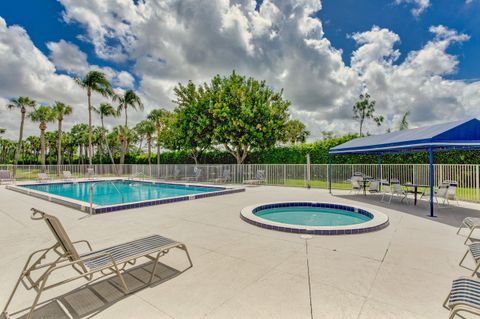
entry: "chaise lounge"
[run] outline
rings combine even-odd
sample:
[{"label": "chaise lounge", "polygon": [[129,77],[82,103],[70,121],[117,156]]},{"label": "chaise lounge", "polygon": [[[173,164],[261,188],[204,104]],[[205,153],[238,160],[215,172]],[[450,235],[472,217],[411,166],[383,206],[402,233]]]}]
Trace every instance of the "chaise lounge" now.
[{"label": "chaise lounge", "polygon": [[[128,265],[134,265],[139,258],[146,258],[147,263],[153,261],[154,263],[147,286],[153,281],[159,258],[168,253],[170,249],[177,248],[185,252],[189,263],[188,269],[193,266],[187,247],[182,243],[157,235],[153,235],[110,247],[94,251],[88,241],[84,240],[72,242],[58,218],[32,208],[33,213],[31,219],[45,221],[55,238],[57,243],[48,248],[35,251],[29,257],[1,314],[0,319],[9,318],[7,310],[21,282],[27,290],[35,289],[36,295],[32,304],[28,309],[27,319],[31,319],[41,295],[44,291],[78,279],[84,278],[88,281],[92,281],[96,273],[106,277],[111,275],[118,276],[123,291],[126,295],[131,292],[125,281],[123,274]],[[77,273],[61,280],[49,279],[51,274],[57,274],[59,270],[65,270],[70,267]],[[77,251],[77,244],[83,244],[88,248],[88,252],[82,254]],[[49,256],[53,261],[48,261]]]}]

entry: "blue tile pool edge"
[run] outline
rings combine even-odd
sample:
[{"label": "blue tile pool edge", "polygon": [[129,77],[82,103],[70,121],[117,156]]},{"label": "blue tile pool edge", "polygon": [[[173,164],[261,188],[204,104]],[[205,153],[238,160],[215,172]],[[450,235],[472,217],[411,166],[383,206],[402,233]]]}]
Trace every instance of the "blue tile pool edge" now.
[{"label": "blue tile pool edge", "polygon": [[[182,201],[198,199],[235,193],[244,192],[246,188],[227,188],[219,186],[214,186],[198,184],[187,184],[191,186],[216,188],[220,190],[207,193],[203,193],[191,195],[173,197],[121,204],[92,207],[93,214],[97,214],[129,209],[172,203]],[[85,212],[89,212],[90,208],[89,206],[85,206],[82,202],[72,199],[64,199],[65,197],[50,194],[32,189],[26,188],[21,186],[29,186],[30,184],[23,184],[25,185],[6,185],[6,189],[18,192],[30,196],[45,200]],[[39,183],[37,184],[32,184],[30,185],[50,185],[54,183]],[[175,183],[161,182],[153,182],[159,184],[173,184]],[[59,184],[64,184],[70,182],[60,182]],[[79,181],[82,182],[92,182],[91,181]]]},{"label": "blue tile pool edge", "polygon": [[[322,235],[334,235],[359,234],[377,231],[386,228],[389,224],[389,220],[387,217],[386,221],[378,225],[360,228],[348,228],[348,224],[342,229],[306,229],[299,227],[289,227],[287,223],[283,226],[274,225],[253,220],[240,213],[240,218],[244,221],[252,225],[265,229],[285,232],[299,234]],[[342,209],[358,213],[370,217],[374,218],[373,214],[363,209],[340,204],[327,203],[305,202],[286,202],[282,203],[276,203],[259,205],[252,209],[253,214],[264,209],[283,207],[290,207],[301,206],[316,207],[335,208]]]}]

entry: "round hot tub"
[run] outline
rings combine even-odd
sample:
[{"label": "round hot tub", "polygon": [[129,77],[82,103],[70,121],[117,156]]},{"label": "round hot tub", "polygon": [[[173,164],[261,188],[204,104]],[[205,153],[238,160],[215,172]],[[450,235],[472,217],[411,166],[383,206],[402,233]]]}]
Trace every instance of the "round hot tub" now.
[{"label": "round hot tub", "polygon": [[313,202],[279,202],[277,203],[269,203],[245,207],[241,212],[241,218],[247,222],[260,227],[273,230],[297,233],[323,235],[332,235],[355,234],[363,233],[380,230],[388,226],[388,217],[383,213],[369,209],[368,210],[341,204]]}]

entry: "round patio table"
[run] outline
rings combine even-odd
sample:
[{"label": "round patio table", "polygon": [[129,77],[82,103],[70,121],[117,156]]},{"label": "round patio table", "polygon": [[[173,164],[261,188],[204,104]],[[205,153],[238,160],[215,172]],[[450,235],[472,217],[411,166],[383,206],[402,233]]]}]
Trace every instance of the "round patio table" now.
[{"label": "round patio table", "polygon": [[[413,193],[414,195],[414,205],[417,205],[417,194],[424,194],[425,190],[425,188],[429,187],[429,185],[420,184],[410,183],[406,183],[402,186],[409,188],[413,188],[413,192],[412,190],[406,191],[409,193]],[[418,191],[419,188],[423,188],[423,191],[421,192]]]}]

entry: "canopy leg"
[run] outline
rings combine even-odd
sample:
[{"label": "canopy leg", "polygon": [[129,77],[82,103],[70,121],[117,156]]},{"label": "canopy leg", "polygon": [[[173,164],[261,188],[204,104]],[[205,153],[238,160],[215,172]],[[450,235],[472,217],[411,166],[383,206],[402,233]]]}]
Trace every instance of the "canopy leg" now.
[{"label": "canopy leg", "polygon": [[330,153],[328,156],[328,183],[329,193],[332,194],[332,156]]},{"label": "canopy leg", "polygon": [[431,145],[429,148],[429,161],[430,181],[430,217],[436,217],[434,214],[434,175],[433,156],[433,149]]}]

